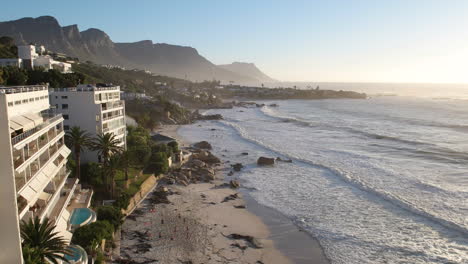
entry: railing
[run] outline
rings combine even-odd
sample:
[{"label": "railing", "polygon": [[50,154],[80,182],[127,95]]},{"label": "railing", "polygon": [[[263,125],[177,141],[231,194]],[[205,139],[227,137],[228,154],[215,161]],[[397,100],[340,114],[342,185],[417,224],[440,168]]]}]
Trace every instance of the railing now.
[{"label": "railing", "polygon": [[117,118],[119,117],[123,117],[123,114],[119,114],[121,115],[116,115],[108,116],[102,119],[104,121],[105,121]]},{"label": "railing", "polygon": [[19,93],[30,92],[37,91],[48,90],[48,85],[31,85],[29,86],[18,86],[4,87],[0,87],[0,93],[8,94]]},{"label": "railing", "polygon": [[123,107],[124,105],[124,101],[122,100],[118,100],[120,101],[110,102],[106,103],[106,105],[101,107],[102,109],[100,110],[104,111],[116,108]]},{"label": "railing", "polygon": [[62,118],[62,114],[56,114],[56,115],[48,119],[47,119],[42,123],[30,130],[26,131],[19,135],[18,135],[11,139],[11,142],[13,146],[17,144],[28,137],[39,131],[45,127],[58,120],[61,118]]},{"label": "railing", "polygon": [[82,92],[97,91],[116,90],[120,90],[120,86],[101,87],[91,86],[86,86],[82,87],[77,87],[61,88],[57,88],[53,89],[53,91],[60,92]]}]

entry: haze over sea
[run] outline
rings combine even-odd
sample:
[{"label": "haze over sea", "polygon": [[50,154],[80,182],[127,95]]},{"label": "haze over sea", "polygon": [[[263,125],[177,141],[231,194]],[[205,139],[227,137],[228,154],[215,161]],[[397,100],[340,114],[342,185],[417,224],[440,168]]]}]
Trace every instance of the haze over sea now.
[{"label": "haze over sea", "polygon": [[[398,88],[386,89],[392,85],[383,84],[372,91],[372,85],[361,87],[341,84],[337,89],[362,91],[372,94],[394,94],[406,96],[373,96],[367,100],[299,100],[275,101],[280,107],[242,108],[211,110],[207,112],[222,114],[225,119],[221,121],[207,121],[201,125],[183,126],[178,133],[192,141],[206,140],[214,144],[214,152],[232,162],[241,162],[248,167],[237,176],[257,201],[280,211],[318,239],[333,263],[468,263],[468,115],[467,92],[462,92],[462,85],[402,85]],[[293,163],[278,163],[273,167],[257,167],[255,163],[259,156],[278,157],[292,159]],[[327,84],[319,84],[321,88],[328,89]],[[241,152],[248,152],[249,156],[242,156]]]}]

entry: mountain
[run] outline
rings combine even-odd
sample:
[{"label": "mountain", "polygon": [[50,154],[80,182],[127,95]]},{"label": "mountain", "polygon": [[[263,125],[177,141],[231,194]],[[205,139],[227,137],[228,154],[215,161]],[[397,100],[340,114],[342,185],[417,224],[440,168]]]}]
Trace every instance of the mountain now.
[{"label": "mountain", "polygon": [[251,78],[255,79],[263,83],[273,83],[278,81],[274,79],[273,79],[258,69],[254,63],[236,62],[232,62],[234,63],[222,65],[218,65],[220,68],[236,73],[240,75],[247,76]]},{"label": "mountain", "polygon": [[131,43],[116,43],[102,30],[91,28],[81,32],[77,25],[61,26],[55,18],[50,16],[42,16],[35,18],[24,18],[12,21],[0,22],[0,36],[11,36],[17,45],[32,43],[43,45],[50,51],[67,54],[69,56],[78,58],[82,61],[92,61],[99,64],[109,64],[152,71],[152,73],[196,81],[211,80],[215,79],[224,82],[233,82],[241,84],[258,84],[272,79],[256,68],[254,64],[242,63],[236,63],[218,66],[201,56],[195,48],[161,43],[153,43],[150,39]]}]

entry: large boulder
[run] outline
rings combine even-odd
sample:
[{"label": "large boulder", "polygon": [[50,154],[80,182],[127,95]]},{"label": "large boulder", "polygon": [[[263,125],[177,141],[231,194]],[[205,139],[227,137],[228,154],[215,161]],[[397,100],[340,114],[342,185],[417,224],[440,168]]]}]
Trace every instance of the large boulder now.
[{"label": "large boulder", "polygon": [[192,161],[191,159],[190,165],[194,166],[195,167],[206,167],[206,163],[198,159],[193,159]]},{"label": "large boulder", "polygon": [[196,148],[202,149],[206,149],[211,150],[212,148],[211,144],[206,141],[201,141],[199,142],[194,144],[193,146]]},{"label": "large boulder", "polygon": [[257,160],[257,164],[260,166],[273,165],[275,164],[275,159],[273,158],[261,157]]},{"label": "large boulder", "polygon": [[240,187],[240,185],[239,181],[235,180],[231,180],[230,183],[229,182],[231,188],[236,189]]},{"label": "large boulder", "polygon": [[208,151],[201,151],[201,152],[194,154],[193,157],[195,159],[197,159],[209,164],[221,163],[220,159],[215,156]]},{"label": "large boulder", "polygon": [[237,163],[230,166],[234,169],[234,171],[240,172],[239,171],[244,167],[242,163]]}]

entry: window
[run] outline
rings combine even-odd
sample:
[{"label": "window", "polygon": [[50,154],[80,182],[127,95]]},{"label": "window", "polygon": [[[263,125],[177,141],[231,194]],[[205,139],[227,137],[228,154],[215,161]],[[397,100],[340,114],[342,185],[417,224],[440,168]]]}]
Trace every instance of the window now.
[{"label": "window", "polygon": [[62,109],[68,109],[68,104],[62,104]]},{"label": "window", "polygon": [[68,99],[68,96],[61,96],[61,99]]},{"label": "window", "polygon": [[29,102],[33,102],[34,100],[34,98],[30,98],[29,101]]},{"label": "window", "polygon": [[64,130],[68,131],[70,129],[69,126],[70,125],[64,125]]},{"label": "window", "polygon": [[24,99],[23,98],[22,103],[28,103],[28,99]]},{"label": "window", "polygon": [[15,105],[20,105],[21,103],[21,101],[19,100],[17,101],[15,101]]},{"label": "window", "polygon": [[40,100],[40,98],[38,97],[36,97],[35,100],[36,101]]},{"label": "window", "polygon": [[8,102],[8,106],[10,107],[14,105],[14,103],[12,102]]},{"label": "window", "polygon": [[63,115],[64,120],[69,120],[69,116],[70,115],[67,114]]},{"label": "window", "polygon": [[58,99],[58,96],[55,96],[55,99]]}]

